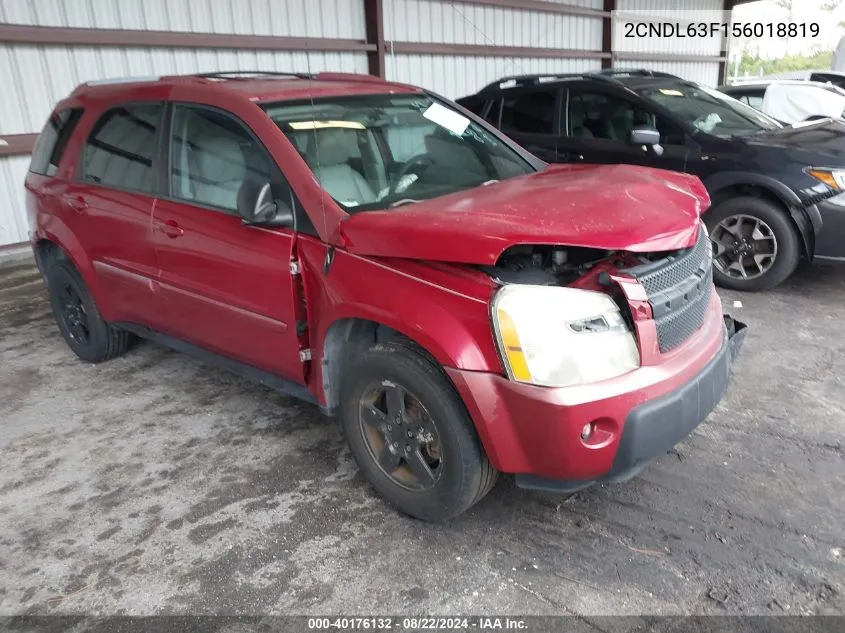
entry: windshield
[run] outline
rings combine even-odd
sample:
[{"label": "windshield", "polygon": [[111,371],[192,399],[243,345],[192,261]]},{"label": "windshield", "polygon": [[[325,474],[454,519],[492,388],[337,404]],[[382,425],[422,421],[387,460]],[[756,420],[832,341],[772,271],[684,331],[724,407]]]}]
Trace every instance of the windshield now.
[{"label": "windshield", "polygon": [[652,86],[636,89],[640,95],[661,105],[700,131],[724,138],[749,135],[763,131],[776,129],[782,127],[778,122],[762,113],[720,92],[699,86],[684,84],[672,84],[672,85]]},{"label": "windshield", "polygon": [[325,98],[314,101],[266,105],[265,110],[293,144],[310,167],[324,189],[348,212],[384,209],[460,191],[534,171],[533,167],[512,149],[489,132],[454,109],[426,95],[377,95]]}]

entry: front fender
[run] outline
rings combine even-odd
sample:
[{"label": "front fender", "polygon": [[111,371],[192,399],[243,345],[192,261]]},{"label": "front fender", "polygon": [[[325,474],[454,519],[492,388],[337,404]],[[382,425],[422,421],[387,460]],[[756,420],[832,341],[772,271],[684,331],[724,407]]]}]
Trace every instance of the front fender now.
[{"label": "front fender", "polygon": [[[421,263],[404,260],[387,262],[374,258],[362,257],[337,249],[329,266],[325,266],[327,245],[316,241],[303,239],[299,245],[308,316],[310,345],[315,362],[309,382],[313,392],[324,405],[323,347],[334,325],[352,320],[383,326],[403,335],[421,347],[441,366],[471,371],[502,372],[489,318],[489,302],[493,282],[485,283],[480,278],[453,276],[446,270],[434,270]],[[372,338],[364,343],[370,345],[375,342]]]},{"label": "front fender", "polygon": [[731,171],[717,173],[704,180],[705,186],[710,194],[711,198],[715,198],[718,192],[732,186],[743,185],[753,185],[769,191],[786,205],[792,218],[800,232],[807,256],[812,257],[814,250],[815,236],[822,228],[822,218],[817,206],[802,200],[794,190],[780,181],[770,176],[752,172]]}]

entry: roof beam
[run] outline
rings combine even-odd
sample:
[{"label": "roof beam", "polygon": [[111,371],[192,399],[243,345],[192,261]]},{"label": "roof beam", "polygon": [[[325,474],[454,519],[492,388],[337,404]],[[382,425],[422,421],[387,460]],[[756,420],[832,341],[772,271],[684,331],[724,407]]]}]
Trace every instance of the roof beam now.
[{"label": "roof beam", "polygon": [[[557,14],[568,15],[577,15],[601,18],[606,16],[606,11],[550,2],[543,0],[457,0],[461,4],[466,4],[483,5],[487,6],[525,11],[534,11]],[[438,0],[441,2],[451,4],[456,4],[451,0]]]},{"label": "roof beam", "polygon": [[148,31],[140,30],[31,26],[15,24],[0,23],[0,43],[20,44],[103,46],[126,47],[142,47],[294,51],[370,52],[376,50],[376,45],[360,40],[328,38],[295,37],[166,31]]},{"label": "roof beam", "polygon": [[375,50],[367,52],[369,74],[382,78],[386,77],[385,56],[385,46],[383,10],[383,0],[364,0],[363,4],[365,21],[366,39],[369,44],[375,45]]},{"label": "roof beam", "polygon": [[612,39],[613,31],[613,26],[612,11],[615,11],[617,7],[617,0],[604,0],[604,12],[608,15],[604,16],[602,34],[602,51],[607,57],[602,58],[602,68],[608,69],[613,67],[613,57],[612,59],[613,45]]},{"label": "roof beam", "polygon": [[387,43],[392,53],[405,54],[470,56],[530,57],[545,58],[582,58],[602,59],[605,54],[600,51],[577,49],[570,49],[531,47],[503,46],[425,42],[413,42],[398,41]]},{"label": "roof beam", "polygon": [[0,135],[0,157],[19,155],[26,155],[31,154],[38,136],[37,132],[30,134]]}]

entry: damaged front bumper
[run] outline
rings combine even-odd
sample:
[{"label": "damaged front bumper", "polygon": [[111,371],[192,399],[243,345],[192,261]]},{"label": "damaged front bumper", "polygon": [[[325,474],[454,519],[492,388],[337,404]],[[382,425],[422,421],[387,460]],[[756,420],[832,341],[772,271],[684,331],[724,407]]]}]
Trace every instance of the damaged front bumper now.
[{"label": "damaged front bumper", "polygon": [[635,476],[652,461],[665,453],[691,433],[709,414],[723,397],[729,383],[733,361],[739,355],[746,333],[746,325],[724,315],[726,334],[722,346],[708,364],[689,381],[672,391],[634,407],[626,416],[616,455],[609,471],[598,478],[586,480],[569,480],[549,479],[528,474],[516,474],[516,484],[524,488],[567,493],[579,490],[599,482],[618,482],[625,481]]}]

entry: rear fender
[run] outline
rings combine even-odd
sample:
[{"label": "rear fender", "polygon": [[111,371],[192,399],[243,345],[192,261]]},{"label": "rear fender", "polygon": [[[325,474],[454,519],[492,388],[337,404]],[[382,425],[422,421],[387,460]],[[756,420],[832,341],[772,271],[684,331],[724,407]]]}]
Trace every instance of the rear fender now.
[{"label": "rear fender", "polygon": [[[112,316],[112,311],[106,295],[102,290],[92,263],[81,244],[71,230],[55,216],[50,216],[49,226],[40,227],[34,231],[33,236],[34,244],[41,240],[47,240],[57,246],[63,254],[74,266],[82,277],[94,301],[98,310],[105,320],[110,320]],[[46,270],[41,270],[44,275],[46,280]]]}]

